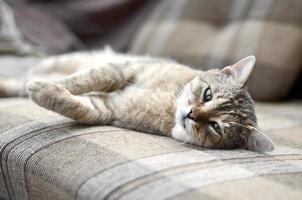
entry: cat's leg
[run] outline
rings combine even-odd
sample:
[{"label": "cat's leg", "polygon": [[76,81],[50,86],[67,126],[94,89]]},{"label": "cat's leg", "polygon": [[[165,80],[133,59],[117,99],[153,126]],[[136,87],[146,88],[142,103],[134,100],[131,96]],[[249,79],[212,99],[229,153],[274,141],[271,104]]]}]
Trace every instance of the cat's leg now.
[{"label": "cat's leg", "polygon": [[50,74],[53,77],[60,77],[69,75],[81,69],[84,69],[90,67],[98,66],[98,60],[97,53],[90,52],[86,51],[88,52],[78,52],[52,56],[42,59],[42,60],[32,67],[31,67],[29,71],[29,75],[31,79],[38,78],[47,78],[47,80]]},{"label": "cat's leg", "polygon": [[84,123],[105,123],[112,118],[110,110],[106,108],[105,102],[101,101],[97,102],[92,101],[86,97],[80,96],[75,96],[85,93],[96,91],[110,92],[122,88],[133,79],[133,69],[129,66],[125,66],[108,64],[104,66],[92,69],[87,72],[73,75],[63,78],[51,81],[45,80],[38,80],[30,81],[27,85],[28,94],[34,102],[41,106],[65,116]]},{"label": "cat's leg", "polygon": [[[38,78],[44,78],[49,79],[49,75],[53,77],[57,76],[56,78],[70,75],[81,70],[85,70],[91,68],[103,65],[106,63],[114,61],[116,59],[121,60],[119,56],[109,48],[104,48],[106,49],[96,51],[92,51],[76,52],[59,55],[47,57],[29,69],[29,76],[31,80]],[[126,60],[126,58],[123,59]]]},{"label": "cat's leg", "polygon": [[134,68],[126,64],[117,64],[119,65],[111,64],[107,64],[100,67],[93,68],[85,72],[80,73],[76,74],[66,77],[54,80],[53,82],[60,85],[64,86],[71,94],[78,95],[94,91],[107,92],[111,92],[120,89],[129,84],[134,80],[134,74],[135,76]]},{"label": "cat's leg", "polygon": [[111,111],[106,107],[105,103],[100,96],[76,96],[70,93],[66,88],[61,85],[49,81],[43,80],[38,80],[36,81],[32,81],[27,84],[27,90],[29,95],[34,102],[43,107],[58,113],[64,116],[78,121],[85,124],[104,124],[108,123],[111,119],[112,115]]}]

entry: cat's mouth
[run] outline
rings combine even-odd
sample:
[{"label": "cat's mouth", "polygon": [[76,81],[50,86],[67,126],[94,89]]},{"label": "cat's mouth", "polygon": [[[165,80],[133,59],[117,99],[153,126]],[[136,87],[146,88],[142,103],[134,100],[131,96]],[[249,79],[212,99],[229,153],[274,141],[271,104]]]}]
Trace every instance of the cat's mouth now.
[{"label": "cat's mouth", "polygon": [[185,124],[186,120],[186,116],[183,116],[182,119],[182,125],[186,130],[186,122]]},{"label": "cat's mouth", "polygon": [[186,120],[192,120],[189,116],[191,112],[191,110],[187,113],[183,113],[182,116],[182,125],[186,130],[187,124],[186,126],[187,123],[185,122],[189,122]]}]

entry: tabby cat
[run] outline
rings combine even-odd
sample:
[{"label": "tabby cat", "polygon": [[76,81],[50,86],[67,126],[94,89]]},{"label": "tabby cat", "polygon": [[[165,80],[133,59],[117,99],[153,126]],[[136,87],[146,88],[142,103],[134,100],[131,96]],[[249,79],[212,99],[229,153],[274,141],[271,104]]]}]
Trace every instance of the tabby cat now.
[{"label": "tabby cat", "polygon": [[197,145],[202,147],[218,149],[227,149],[242,148],[259,152],[270,151],[274,149],[273,142],[258,129],[253,102],[246,89],[245,84],[255,64],[255,56],[249,56],[230,66],[225,67],[221,70],[215,69],[207,71],[202,71],[190,68],[174,61],[162,59],[119,54],[109,50],[94,52],[83,52],[51,57],[44,60],[39,64],[31,69],[24,80],[0,79],[0,94],[8,96],[18,96],[27,95],[38,105],[84,124],[105,124],[172,137],[180,141]]}]

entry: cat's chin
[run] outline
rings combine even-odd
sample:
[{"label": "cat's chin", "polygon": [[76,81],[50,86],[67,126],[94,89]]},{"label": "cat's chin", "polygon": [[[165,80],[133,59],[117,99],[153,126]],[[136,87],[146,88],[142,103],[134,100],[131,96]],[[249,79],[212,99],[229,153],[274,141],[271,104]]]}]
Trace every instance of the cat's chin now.
[{"label": "cat's chin", "polygon": [[172,130],[172,134],[171,134],[174,139],[187,143],[191,143],[193,142],[193,138],[192,137],[186,130],[186,126],[185,119],[188,113],[190,112],[191,108],[186,104],[189,95],[188,94],[188,86],[186,86],[183,91],[180,97],[178,98],[177,103],[177,107],[175,115],[175,125]]},{"label": "cat's chin", "polygon": [[180,124],[176,124],[173,128],[172,130],[172,134],[171,134],[174,139],[187,143],[192,143],[193,141],[191,140],[193,140],[191,136],[187,133],[184,127]]}]

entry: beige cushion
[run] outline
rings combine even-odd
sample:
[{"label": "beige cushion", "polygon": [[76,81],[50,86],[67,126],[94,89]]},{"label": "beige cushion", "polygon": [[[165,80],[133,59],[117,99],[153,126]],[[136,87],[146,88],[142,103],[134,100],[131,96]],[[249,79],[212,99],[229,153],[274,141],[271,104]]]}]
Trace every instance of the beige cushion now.
[{"label": "beige cushion", "polygon": [[181,0],[169,0],[165,1],[161,1],[150,17],[134,38],[131,49],[132,53],[157,55],[171,57],[197,68],[204,69],[215,67],[222,67],[231,64],[244,57],[252,54],[257,57],[257,61],[256,68],[250,78],[249,87],[253,97],[259,100],[277,100],[283,98],[289,91],[299,74],[302,64],[302,59],[301,55],[302,49],[302,0],[296,0],[210,0],[189,0],[185,1]]},{"label": "beige cushion", "polygon": [[260,126],[273,140],[276,144],[276,151],[261,154],[244,150],[217,150],[201,149],[194,146],[182,144],[170,138],[108,126],[81,126],[70,120],[39,107],[26,99],[18,98],[0,99],[0,199],[29,199],[33,200],[76,199],[80,200],[119,199],[206,199],[226,200],[243,199],[249,200],[258,199],[274,200],[278,199],[297,200],[302,198],[302,142],[301,138],[302,128],[301,120],[302,112],[302,103],[270,104],[258,104],[256,108]]}]

